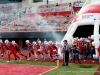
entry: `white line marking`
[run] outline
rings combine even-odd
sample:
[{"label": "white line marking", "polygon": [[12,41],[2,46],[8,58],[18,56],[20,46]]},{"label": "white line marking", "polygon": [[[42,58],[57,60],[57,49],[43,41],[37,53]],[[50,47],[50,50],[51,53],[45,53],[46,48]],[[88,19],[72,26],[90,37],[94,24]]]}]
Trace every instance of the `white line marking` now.
[{"label": "white line marking", "polygon": [[41,75],[48,72],[58,68],[59,67],[55,67],[55,68],[49,70],[39,74],[37,75]]}]

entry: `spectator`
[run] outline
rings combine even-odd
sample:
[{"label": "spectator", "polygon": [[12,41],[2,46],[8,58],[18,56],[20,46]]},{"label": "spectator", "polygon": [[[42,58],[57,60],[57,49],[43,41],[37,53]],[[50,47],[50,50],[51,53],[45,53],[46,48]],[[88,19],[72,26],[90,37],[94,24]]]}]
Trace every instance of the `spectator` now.
[{"label": "spectator", "polygon": [[65,21],[64,24],[65,24],[69,22]]},{"label": "spectator", "polygon": [[69,6],[72,6],[71,2],[70,1]]},{"label": "spectator", "polygon": [[74,64],[75,62],[75,61],[76,56],[78,61],[80,64],[79,57],[78,50],[79,50],[75,44],[72,49],[72,51],[74,55]]},{"label": "spectator", "polygon": [[17,25],[14,21],[14,27],[18,26]]},{"label": "spectator", "polygon": [[54,12],[54,16],[56,16],[56,12]]},{"label": "spectator", "polygon": [[92,61],[93,63],[94,61],[93,57],[93,53],[92,46],[90,45],[90,41],[87,41],[86,46],[86,56],[84,61],[86,61],[87,58],[90,53]]},{"label": "spectator", "polygon": [[48,9],[48,4],[47,7]]},{"label": "spectator", "polygon": [[56,6],[59,6],[58,2],[57,4],[56,2]]}]

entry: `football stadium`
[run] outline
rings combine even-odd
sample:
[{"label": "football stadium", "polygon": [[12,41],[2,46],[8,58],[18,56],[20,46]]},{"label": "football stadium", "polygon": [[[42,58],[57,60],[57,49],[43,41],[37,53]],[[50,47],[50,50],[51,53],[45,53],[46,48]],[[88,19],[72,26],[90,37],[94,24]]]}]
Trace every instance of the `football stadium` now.
[{"label": "football stadium", "polygon": [[0,66],[1,64],[0,71],[0,75],[100,75],[100,28],[100,0],[1,0],[0,3],[0,54]]}]

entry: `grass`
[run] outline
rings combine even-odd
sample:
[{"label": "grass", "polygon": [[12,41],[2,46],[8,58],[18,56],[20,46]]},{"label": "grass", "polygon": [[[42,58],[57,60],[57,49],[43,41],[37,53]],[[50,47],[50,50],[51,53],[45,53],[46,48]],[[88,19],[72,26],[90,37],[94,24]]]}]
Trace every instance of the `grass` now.
[{"label": "grass", "polygon": [[42,75],[94,75],[94,74],[97,70],[99,67],[98,65],[94,65],[80,64],[69,64],[69,66],[63,67],[60,65],[60,67],[54,70],[48,72]]},{"label": "grass", "polygon": [[[69,66],[62,67],[61,64],[63,63],[60,63],[60,67],[58,68],[43,74],[44,75],[94,75],[94,74],[97,70],[99,67],[98,65],[93,65],[87,64],[89,65],[85,64],[76,64],[70,63]],[[39,65],[52,66],[56,66],[56,63],[54,62],[46,62],[34,61],[30,61],[24,60],[18,61],[10,60],[12,61],[8,64],[24,64],[35,65]],[[6,63],[7,60],[0,60],[0,63]]]},{"label": "grass", "polygon": [[[14,61],[16,60],[10,60],[12,61],[8,64],[24,64],[35,65],[39,65],[52,66],[56,66],[56,63],[54,62],[47,62],[35,61],[30,61],[24,60],[18,61],[20,60]],[[0,63],[8,63],[6,61],[8,60],[0,60]]]}]

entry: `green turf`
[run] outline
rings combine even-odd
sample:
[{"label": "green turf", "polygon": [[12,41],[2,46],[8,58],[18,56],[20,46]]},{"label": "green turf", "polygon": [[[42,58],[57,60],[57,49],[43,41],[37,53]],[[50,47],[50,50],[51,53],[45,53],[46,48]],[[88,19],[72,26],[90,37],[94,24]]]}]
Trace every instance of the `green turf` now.
[{"label": "green turf", "polygon": [[[8,63],[11,64],[24,64],[35,65],[39,65],[52,66],[56,66],[56,63],[54,62],[46,62],[34,61],[30,61],[24,60],[18,61],[20,60],[14,61],[16,60],[10,60],[12,61]],[[7,60],[0,60],[0,63],[7,63]]]},{"label": "green turf", "polygon": [[99,67],[98,65],[94,65],[80,64],[69,64],[69,66],[62,67],[60,64],[60,67],[54,70],[48,72],[42,75],[94,75],[95,71],[96,72]]},{"label": "green turf", "polygon": [[[60,67],[54,70],[48,72],[42,75],[94,75],[94,74],[97,70],[99,67],[98,65],[91,65],[87,64],[89,65],[85,64],[76,64],[70,63],[69,66],[62,67],[61,64],[63,63],[60,63]],[[35,65],[39,65],[52,66],[56,66],[56,63],[54,62],[44,62],[36,61],[32,61],[22,60],[20,61],[16,60],[18,61],[10,60],[12,61],[8,64],[24,64]],[[0,63],[8,63],[6,61],[8,60],[0,60]]]}]

